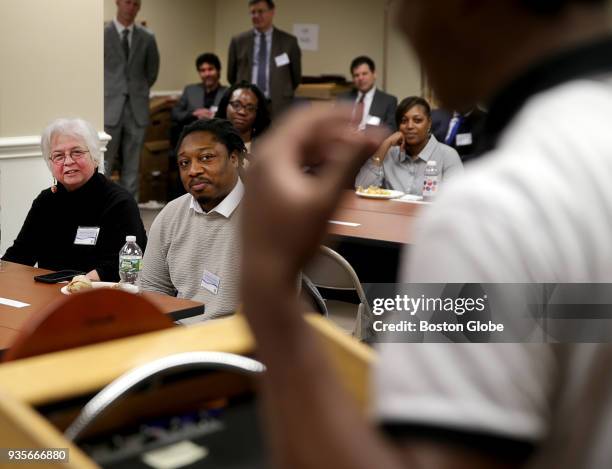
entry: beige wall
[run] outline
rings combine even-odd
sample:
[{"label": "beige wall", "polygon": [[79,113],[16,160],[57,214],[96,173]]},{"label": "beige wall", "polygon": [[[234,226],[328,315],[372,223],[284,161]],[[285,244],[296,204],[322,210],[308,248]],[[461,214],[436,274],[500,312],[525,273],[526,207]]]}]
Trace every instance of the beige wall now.
[{"label": "beige wall", "polygon": [[58,116],[77,115],[89,120],[100,130],[103,122],[103,67],[102,0],[1,0],[0,6],[0,62],[2,69],[0,75],[0,137],[31,135],[40,134],[42,129],[49,121]]},{"label": "beige wall", "polygon": [[[378,70],[378,83],[381,88],[385,79],[384,68],[385,8],[388,0],[310,0],[306,2],[302,0],[277,0],[275,23],[279,28],[292,32],[294,23],[314,23],[320,25],[319,51],[303,51],[303,75],[340,74],[350,79],[349,65],[351,60],[358,55],[369,55],[376,62]],[[411,54],[406,54],[402,38],[396,32],[391,31],[388,38],[390,57],[387,69],[388,91],[401,97],[420,90],[420,72]],[[225,63],[231,36],[251,27],[247,0],[216,0],[215,45],[217,53]]]},{"label": "beige wall", "polygon": [[388,32],[387,74],[386,88],[388,92],[395,95],[400,100],[408,96],[417,95],[421,95],[421,69],[418,60],[403,35],[393,27],[390,21]]},{"label": "beige wall", "polygon": [[[278,0],[276,6],[275,26],[292,33],[294,23],[311,23],[320,24],[319,51],[303,51],[303,75],[338,74],[349,77],[348,69],[351,59],[358,55],[364,54],[369,55],[378,63],[382,62],[384,12],[382,0],[311,0],[306,2],[302,0]],[[228,45],[232,36],[251,27],[247,0],[217,0],[216,30],[215,39],[217,53],[226,60]]]},{"label": "beige wall", "polygon": [[[223,64],[223,82],[226,76],[227,49],[232,36],[251,27],[247,0],[144,0],[138,19],[146,21],[148,26],[156,35],[161,56],[161,67],[160,76],[153,90],[180,90],[185,84],[197,81],[193,63],[199,53],[210,50],[216,52]],[[320,25],[319,51],[303,51],[303,74],[308,75],[339,74],[349,78],[349,63],[355,56],[364,54],[373,57],[379,69],[379,87],[384,83],[385,6],[389,0],[312,0],[308,2],[301,0],[278,0],[275,23],[279,28],[292,32],[294,23],[314,23]],[[388,35],[387,90],[400,97],[420,92],[420,70],[399,34],[390,27]],[[115,0],[104,0],[104,17],[107,21],[113,18],[116,11]]]},{"label": "beige wall", "polygon": [[1,234],[0,255],[12,243],[21,227],[33,200],[40,191],[51,184],[51,175],[40,154],[37,137],[50,121],[61,116],[80,116],[90,121],[99,130],[103,130],[103,9],[102,0],[0,0],[0,62],[2,69],[0,76],[0,230]]},{"label": "beige wall", "polygon": [[[160,54],[161,60],[159,77],[153,88],[154,91],[182,90],[185,85],[199,80],[195,68],[195,58],[202,52],[214,50],[214,34],[215,4],[214,0],[142,0],[142,6],[136,21],[145,21],[148,28],[155,33]],[[116,6],[114,0],[104,0],[104,21],[111,21],[116,15]]]}]

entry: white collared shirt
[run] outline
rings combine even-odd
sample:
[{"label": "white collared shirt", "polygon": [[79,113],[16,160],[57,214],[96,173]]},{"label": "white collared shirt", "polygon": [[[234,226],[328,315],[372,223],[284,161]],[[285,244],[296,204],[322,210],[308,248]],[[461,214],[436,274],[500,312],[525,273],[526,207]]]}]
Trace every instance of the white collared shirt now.
[{"label": "white collared shirt", "polygon": [[[359,130],[363,130],[366,128],[366,124],[368,120],[371,107],[376,90],[376,86],[373,86],[369,91],[365,93],[365,96],[363,102],[364,106],[362,119],[358,127]],[[362,92],[358,92],[356,98],[354,102],[354,109],[356,109],[357,104],[363,94]]]},{"label": "white collared shirt", "polygon": [[226,218],[229,218],[241,202],[244,194],[244,186],[240,178],[238,178],[237,183],[229,194],[215,207],[208,212],[204,212],[197,200],[192,196],[191,198],[190,209],[194,210],[196,213],[204,215],[209,215],[215,212]]},{"label": "white collared shirt", "polygon": [[132,44],[132,40],[134,28],[134,24],[133,23],[128,27],[127,28],[123,25],[115,18],[113,22],[117,31],[119,35],[120,40],[122,39],[122,35],[124,30],[126,29],[129,31],[128,34],[128,43],[131,49]]}]

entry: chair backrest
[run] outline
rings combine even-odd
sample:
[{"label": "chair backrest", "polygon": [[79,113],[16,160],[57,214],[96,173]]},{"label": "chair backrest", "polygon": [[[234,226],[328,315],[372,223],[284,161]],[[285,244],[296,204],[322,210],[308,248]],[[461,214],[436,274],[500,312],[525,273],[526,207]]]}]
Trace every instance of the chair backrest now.
[{"label": "chair backrest", "polygon": [[300,297],[308,312],[316,312],[327,317],[328,313],[327,307],[324,299],[314,283],[302,272],[301,279],[301,284]]},{"label": "chair backrest", "polygon": [[3,362],[71,348],[173,327],[173,322],[154,305],[141,296],[118,290],[106,289],[95,289],[60,298],[32,315],[24,325],[13,344],[3,356]]},{"label": "chair backrest", "polygon": [[221,352],[201,351],[203,352],[189,352],[171,355],[153,361],[133,369],[117,378],[98,393],[83,408],[78,416],[66,430],[65,435],[70,441],[77,441],[101,416],[118,403],[141,384],[154,378],[171,373],[200,370],[204,371],[219,370],[251,376],[257,376],[265,371],[265,365],[253,359],[234,354]]},{"label": "chair backrest", "polygon": [[364,292],[358,277],[356,273],[348,261],[337,252],[326,246],[320,246],[319,251],[312,260],[303,270],[310,280],[318,287],[340,290],[356,290],[360,300],[367,304]]},{"label": "chair backrest", "polygon": [[366,339],[365,335],[366,329],[371,312],[368,301],[362,286],[356,273],[348,261],[337,252],[326,246],[320,246],[319,251],[307,266],[303,270],[304,274],[318,287],[335,290],[355,290],[360,302],[355,334],[362,339]]}]

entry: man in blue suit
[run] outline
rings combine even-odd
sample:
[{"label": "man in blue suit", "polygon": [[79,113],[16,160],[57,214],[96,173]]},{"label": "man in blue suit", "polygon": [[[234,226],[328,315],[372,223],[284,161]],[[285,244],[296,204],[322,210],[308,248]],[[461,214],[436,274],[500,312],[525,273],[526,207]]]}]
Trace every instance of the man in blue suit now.
[{"label": "man in blue suit", "polygon": [[476,107],[466,112],[450,111],[441,108],[432,111],[432,126],[431,131],[437,140],[456,149],[461,158],[464,162],[474,158],[483,153],[486,149],[480,147],[486,112]]}]

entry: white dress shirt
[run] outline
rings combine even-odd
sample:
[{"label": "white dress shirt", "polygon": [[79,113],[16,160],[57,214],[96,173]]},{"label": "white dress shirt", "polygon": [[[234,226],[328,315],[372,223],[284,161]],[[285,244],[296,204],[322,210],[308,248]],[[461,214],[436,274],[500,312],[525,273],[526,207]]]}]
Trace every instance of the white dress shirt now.
[{"label": "white dress shirt", "polygon": [[[376,90],[376,86],[373,86],[365,95],[363,102],[364,106],[362,119],[358,127],[359,130],[364,130],[368,121],[370,111],[373,100]],[[356,98],[354,102],[354,109],[356,110],[357,105],[361,97],[365,93],[358,92]]]},{"label": "white dress shirt", "polygon": [[122,35],[124,30],[127,29],[128,31],[128,43],[131,49],[132,44],[132,40],[134,28],[134,24],[133,23],[129,26],[127,28],[123,25],[115,18],[113,22],[117,31],[119,35],[120,40],[122,39]]}]

